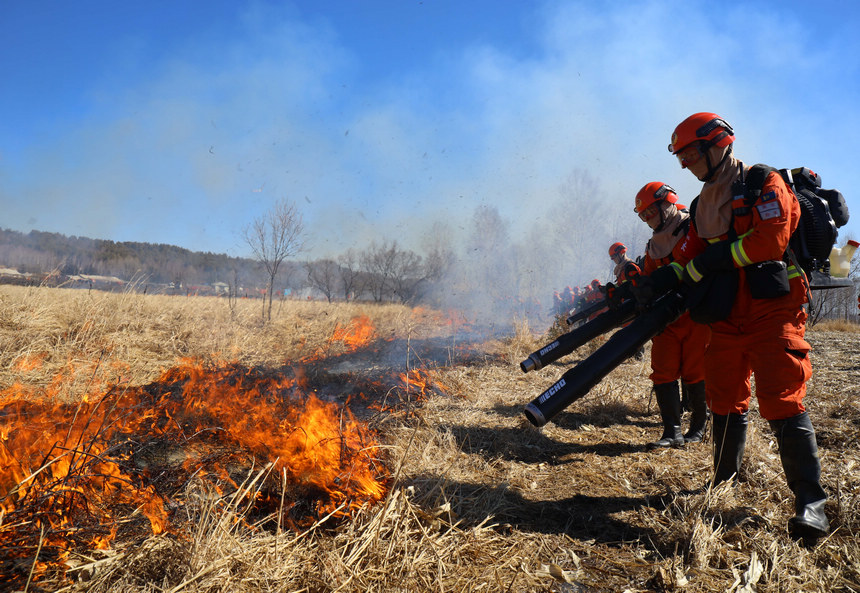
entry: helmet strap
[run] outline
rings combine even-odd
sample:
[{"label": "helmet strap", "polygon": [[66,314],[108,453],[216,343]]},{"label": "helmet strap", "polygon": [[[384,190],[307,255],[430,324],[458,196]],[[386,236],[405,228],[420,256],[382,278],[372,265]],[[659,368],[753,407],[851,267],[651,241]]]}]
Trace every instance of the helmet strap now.
[{"label": "helmet strap", "polygon": [[718,163],[714,165],[712,165],[710,157],[710,148],[714,145],[711,143],[704,150],[704,154],[708,167],[708,171],[705,177],[700,180],[706,182],[710,181],[713,176],[716,172],[723,164],[731,153],[732,152],[731,145],[728,145],[722,157]]},{"label": "helmet strap", "polygon": [[664,213],[665,200],[660,200],[654,203],[658,205],[658,213],[660,217],[660,224],[656,227],[651,230],[654,233],[660,232],[664,227],[666,223],[667,219]]},{"label": "helmet strap", "polygon": [[653,230],[654,233],[658,232],[662,230],[665,224],[666,220],[663,214],[662,208],[662,204],[658,211],[658,213],[660,217],[660,224],[656,227]]}]

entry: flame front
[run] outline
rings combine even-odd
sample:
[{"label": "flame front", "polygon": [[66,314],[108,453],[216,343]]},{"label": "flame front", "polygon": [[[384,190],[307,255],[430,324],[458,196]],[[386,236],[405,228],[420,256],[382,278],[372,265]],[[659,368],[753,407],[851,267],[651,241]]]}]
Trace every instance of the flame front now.
[{"label": "flame front", "polygon": [[371,343],[376,334],[375,329],[370,318],[366,315],[360,315],[355,317],[345,326],[336,325],[331,340],[333,342],[341,342],[346,346],[348,351],[354,351]]},{"label": "flame front", "polygon": [[404,373],[399,373],[399,378],[407,395],[413,394],[422,399],[426,396],[429,389],[436,387],[443,390],[448,388],[435,378],[430,370],[417,368],[413,368]]},{"label": "flame front", "polygon": [[[104,549],[117,532],[118,508],[145,516],[152,534],[171,529],[166,498],[177,491],[173,482],[170,492],[159,492],[154,474],[167,471],[143,460],[138,453],[147,447],[171,447],[183,450],[182,474],[204,476],[218,487],[238,485],[231,477],[237,456],[245,460],[247,468],[270,464],[272,489],[282,487],[292,495],[311,497],[307,521],[327,513],[344,517],[363,505],[384,497],[386,474],[374,435],[345,408],[308,394],[295,376],[249,369],[237,364],[207,364],[189,360],[163,373],[157,381],[144,387],[113,387],[103,394],[89,394],[77,405],[51,403],[51,398],[39,400],[18,385],[0,393],[0,552],[13,553],[24,529],[34,530],[37,542],[42,531],[45,543],[63,551],[75,543]],[[284,519],[297,525],[303,517],[295,514]],[[217,464],[229,454],[232,465]],[[297,501],[285,500],[287,507]]]},{"label": "flame front", "polygon": [[328,511],[347,502],[348,508],[355,508],[365,502],[379,500],[384,494],[384,487],[377,475],[377,445],[370,432],[357,422],[348,410],[305,393],[294,377],[254,378],[249,375],[237,375],[235,367],[225,366],[217,373],[199,364],[185,366],[171,380],[182,385],[181,401],[187,402],[187,408],[178,412],[196,411],[182,422],[189,422],[195,418],[206,417],[208,422],[194,426],[195,433],[215,425],[222,429],[214,433],[218,439],[273,462],[276,473],[286,475],[291,483],[311,485],[331,495]]}]

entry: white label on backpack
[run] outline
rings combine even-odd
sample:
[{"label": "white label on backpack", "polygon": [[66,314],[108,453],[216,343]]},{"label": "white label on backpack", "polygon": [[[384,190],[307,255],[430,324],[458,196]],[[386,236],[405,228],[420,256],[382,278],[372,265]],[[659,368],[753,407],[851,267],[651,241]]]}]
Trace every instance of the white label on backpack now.
[{"label": "white label on backpack", "polygon": [[775,201],[771,201],[757,205],[756,208],[758,211],[760,218],[763,220],[780,217],[782,214],[779,202]]}]

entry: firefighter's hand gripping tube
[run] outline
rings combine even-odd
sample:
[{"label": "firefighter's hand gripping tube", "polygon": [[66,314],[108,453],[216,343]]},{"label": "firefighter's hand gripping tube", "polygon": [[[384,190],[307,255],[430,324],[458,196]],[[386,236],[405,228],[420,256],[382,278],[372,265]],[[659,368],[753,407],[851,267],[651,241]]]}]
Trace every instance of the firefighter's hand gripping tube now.
[{"label": "firefighter's hand gripping tube", "polygon": [[[560,379],[526,406],[524,412],[529,421],[537,427],[543,426],[562,410],[585,395],[607,375],[625,360],[633,355],[649,340],[678,318],[685,309],[685,298],[676,291],[670,291],[655,302],[653,306],[636,316],[635,308],[631,308],[631,317],[636,317],[629,325],[617,331],[607,342],[588,357],[562,375]],[[616,326],[612,325],[600,334]],[[597,321],[597,318],[584,327]]]},{"label": "firefighter's hand gripping tube", "polygon": [[533,353],[519,364],[524,373],[534,370],[538,370],[570,353],[595,338],[611,330],[628,322],[636,316],[636,304],[634,299],[628,299],[616,310],[607,310],[583,325],[565,334]]}]

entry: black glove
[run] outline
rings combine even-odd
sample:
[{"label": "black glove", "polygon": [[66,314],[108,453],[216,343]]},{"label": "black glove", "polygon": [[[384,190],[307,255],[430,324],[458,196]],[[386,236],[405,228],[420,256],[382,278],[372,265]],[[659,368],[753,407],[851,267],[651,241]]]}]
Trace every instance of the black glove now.
[{"label": "black glove", "polygon": [[693,285],[698,282],[704,277],[717,271],[724,270],[730,270],[734,268],[734,262],[731,251],[732,242],[728,241],[721,241],[707,246],[704,252],[703,252],[688,262],[683,275],[683,281],[689,285]]},{"label": "black glove", "polygon": [[623,302],[633,298],[633,284],[629,282],[623,282],[617,286],[609,282],[606,286],[606,303],[611,311],[617,311]]},{"label": "black glove", "polygon": [[620,308],[623,302],[633,297],[633,295],[630,282],[625,282],[619,285],[615,285],[611,282],[606,284],[606,298],[609,309],[614,311]]},{"label": "black glove", "polygon": [[665,265],[647,276],[641,275],[632,283],[631,291],[637,302],[641,306],[649,306],[660,297],[677,286],[680,282],[678,273],[672,265]]}]

